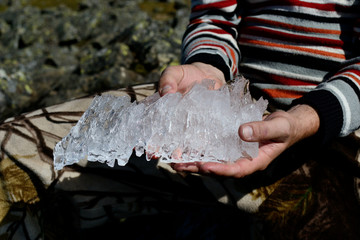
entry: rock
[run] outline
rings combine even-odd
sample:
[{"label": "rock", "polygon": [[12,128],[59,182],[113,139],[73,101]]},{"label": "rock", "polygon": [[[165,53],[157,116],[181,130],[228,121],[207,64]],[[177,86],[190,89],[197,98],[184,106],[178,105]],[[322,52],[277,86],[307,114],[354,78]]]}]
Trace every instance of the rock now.
[{"label": "rock", "polygon": [[4,74],[0,81],[0,103],[5,103],[0,106],[0,121],[10,116],[32,109],[66,101],[67,99],[102,91],[106,89],[124,87],[128,85],[153,81],[157,81],[162,70],[167,66],[179,63],[180,57],[181,38],[186,26],[190,7],[189,0],[137,0],[131,1],[113,0],[39,1],[30,1],[15,0],[4,2],[0,11],[0,68]]},{"label": "rock", "polygon": [[100,50],[98,50],[91,48],[81,57],[79,64],[81,74],[93,74],[98,73],[104,70],[111,68],[114,64],[116,60],[116,54],[117,52],[110,48],[103,48]]},{"label": "rock", "polygon": [[9,25],[5,20],[0,18],[0,36],[2,36],[8,34],[10,30],[11,29]]},{"label": "rock", "polygon": [[62,45],[70,45],[76,43],[80,41],[80,36],[79,36],[77,28],[69,21],[64,21],[66,22],[63,22],[59,25],[57,30],[59,42]]},{"label": "rock", "polygon": [[113,44],[115,49],[116,49],[117,53],[116,65],[121,66],[122,66],[129,69],[134,61],[134,56],[129,47],[129,46],[124,43],[119,43],[121,42]]},{"label": "rock", "polygon": [[77,55],[79,51],[77,47],[74,46],[70,48],[56,48],[58,47],[48,49],[47,54],[44,54],[46,58],[44,60],[44,65],[47,65],[55,67],[62,68],[66,71],[70,73],[74,72],[78,64],[78,62]]},{"label": "rock", "polygon": [[9,75],[4,69],[0,69],[0,98],[2,114],[5,115],[11,114],[9,113],[13,111],[16,113],[18,113],[26,107],[28,102],[30,101],[34,93],[32,86],[33,85],[31,80],[27,78],[23,71],[19,71]]}]

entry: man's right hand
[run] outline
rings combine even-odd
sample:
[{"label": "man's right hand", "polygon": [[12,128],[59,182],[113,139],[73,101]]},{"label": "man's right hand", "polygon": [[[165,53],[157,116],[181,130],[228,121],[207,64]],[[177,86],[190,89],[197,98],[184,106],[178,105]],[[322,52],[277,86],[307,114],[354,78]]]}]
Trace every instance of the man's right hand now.
[{"label": "man's right hand", "polygon": [[210,79],[215,81],[215,89],[218,89],[226,83],[225,81],[224,74],[220,70],[215,67],[211,65],[198,62],[184,65],[172,66],[165,69],[160,78],[159,85],[159,90],[161,97],[168,93],[172,93],[179,92],[184,94],[190,90],[192,86],[196,83],[200,83],[203,79]]}]

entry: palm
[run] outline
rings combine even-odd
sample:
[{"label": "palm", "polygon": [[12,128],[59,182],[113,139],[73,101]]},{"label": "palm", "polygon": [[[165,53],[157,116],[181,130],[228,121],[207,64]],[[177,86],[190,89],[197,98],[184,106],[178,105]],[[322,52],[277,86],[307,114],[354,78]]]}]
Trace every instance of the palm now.
[{"label": "palm", "polygon": [[260,170],[264,170],[273,160],[277,156],[283,151],[286,147],[284,143],[269,142],[267,143],[260,143],[259,152],[258,156],[253,159],[242,158],[238,160],[234,163],[227,164],[213,163],[206,163],[198,167],[201,172],[214,174],[222,176],[243,177],[251,174],[255,172]]},{"label": "palm", "polygon": [[259,170],[264,170],[273,160],[277,156],[286,149],[287,144],[280,142],[271,142],[270,141],[266,142],[260,143],[259,152],[258,156],[254,159],[242,158],[233,163],[229,163],[225,164],[221,163],[214,163],[210,162],[204,163],[199,162],[195,163],[174,164],[173,167],[177,170],[195,172],[199,172],[207,174],[212,174],[221,176],[236,177],[243,177],[251,174]]}]

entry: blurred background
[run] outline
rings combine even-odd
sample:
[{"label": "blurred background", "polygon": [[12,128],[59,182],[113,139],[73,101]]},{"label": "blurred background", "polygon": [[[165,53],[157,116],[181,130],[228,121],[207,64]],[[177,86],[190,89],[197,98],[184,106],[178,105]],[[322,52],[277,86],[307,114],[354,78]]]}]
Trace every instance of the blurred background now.
[{"label": "blurred background", "polygon": [[42,107],[60,103],[75,98],[111,89],[115,89],[131,85],[158,81],[160,74],[167,66],[179,64],[180,58],[181,39],[187,25],[190,9],[190,0],[0,0],[0,122],[7,118]]}]

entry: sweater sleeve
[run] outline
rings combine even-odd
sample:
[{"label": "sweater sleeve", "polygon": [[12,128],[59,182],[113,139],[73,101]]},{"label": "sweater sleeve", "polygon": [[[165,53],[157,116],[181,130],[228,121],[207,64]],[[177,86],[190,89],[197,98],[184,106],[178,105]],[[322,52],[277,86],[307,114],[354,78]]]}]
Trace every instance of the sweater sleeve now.
[{"label": "sweater sleeve", "polygon": [[350,60],[346,61],[340,71],[339,71],[326,81],[320,84],[317,88],[300,98],[295,100],[292,104],[307,104],[313,107],[318,112],[320,119],[320,129],[318,135],[323,143],[328,141],[336,137],[346,136],[359,128],[360,124],[360,57],[357,57]]},{"label": "sweater sleeve", "polygon": [[226,80],[232,80],[237,73],[237,69],[240,57],[240,53],[236,40],[238,35],[236,27],[237,27],[241,20],[238,5],[236,0],[198,0],[192,2],[190,20],[190,22],[183,38],[182,53],[182,64],[187,64],[199,61],[205,63],[215,66],[223,72]]}]

